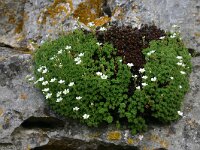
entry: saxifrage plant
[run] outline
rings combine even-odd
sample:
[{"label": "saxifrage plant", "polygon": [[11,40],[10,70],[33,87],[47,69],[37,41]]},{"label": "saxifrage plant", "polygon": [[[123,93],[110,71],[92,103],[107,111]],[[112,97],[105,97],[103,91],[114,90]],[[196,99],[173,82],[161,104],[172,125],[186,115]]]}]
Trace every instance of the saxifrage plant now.
[{"label": "saxifrage plant", "polygon": [[[190,61],[191,57],[179,37],[176,33],[167,35],[163,32],[157,30],[160,36],[156,36],[145,40],[145,36],[148,37],[151,33],[146,34],[148,26],[144,30],[140,30],[144,36],[134,37],[138,31],[134,30],[129,37],[143,42],[139,47],[133,44],[138,42],[129,43],[130,47],[124,46],[125,50],[117,48],[120,41],[114,42],[121,35],[117,35],[109,40],[108,35],[116,30],[101,31],[103,36],[100,38],[91,33],[86,33],[79,29],[72,32],[54,41],[50,41],[43,44],[35,53],[34,57],[35,67],[36,85],[43,93],[48,103],[53,111],[62,116],[77,119],[90,126],[98,126],[102,123],[113,123],[127,125],[131,128],[133,134],[146,130],[147,127],[146,122],[149,117],[154,118],[162,122],[170,122],[179,119],[178,112],[180,109],[183,98],[189,86],[188,76],[191,71],[191,65]],[[142,57],[138,60],[144,60],[142,65],[137,63],[133,57],[126,59],[127,54],[125,49],[128,49],[133,56],[137,56],[130,50],[136,46],[136,52]]]}]

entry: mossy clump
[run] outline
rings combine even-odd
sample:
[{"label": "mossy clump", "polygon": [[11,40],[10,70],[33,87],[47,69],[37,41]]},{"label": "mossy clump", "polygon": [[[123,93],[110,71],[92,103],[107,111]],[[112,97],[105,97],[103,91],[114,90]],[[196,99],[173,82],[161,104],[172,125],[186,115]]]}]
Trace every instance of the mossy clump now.
[{"label": "mossy clump", "polygon": [[54,41],[44,43],[36,52],[34,56],[35,64],[36,85],[43,93],[50,107],[59,115],[76,119],[90,126],[98,126],[104,123],[115,123],[119,128],[121,124],[130,128],[133,134],[147,130],[147,123],[151,118],[164,123],[168,123],[178,119],[181,105],[185,94],[189,87],[188,77],[191,71],[191,57],[181,40],[178,33],[166,33],[154,26],[148,26],[144,25],[140,29],[128,27],[112,27],[105,32],[106,28],[99,29],[97,34],[85,32],[79,29],[72,32]]}]

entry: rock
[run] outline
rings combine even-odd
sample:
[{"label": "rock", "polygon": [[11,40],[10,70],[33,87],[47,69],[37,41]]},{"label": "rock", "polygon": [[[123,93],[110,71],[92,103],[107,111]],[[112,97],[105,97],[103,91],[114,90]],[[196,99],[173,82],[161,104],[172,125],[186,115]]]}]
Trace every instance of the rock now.
[{"label": "rock", "polygon": [[[20,0],[17,1],[5,0],[0,2],[0,43],[16,48],[25,50],[29,49],[33,50],[44,41],[48,39],[54,39],[61,35],[66,33],[71,30],[75,29],[78,25],[77,20],[78,16],[82,22],[94,21],[99,22],[96,24],[103,24],[110,20],[109,16],[112,22],[120,25],[124,24],[126,25],[139,26],[144,23],[151,24],[153,23],[166,31],[172,30],[171,25],[177,24],[180,28],[181,34],[187,47],[195,49],[200,52],[200,22],[199,18],[200,12],[200,1],[196,0],[193,1],[189,0],[164,0],[160,1],[150,0],[108,0],[92,0],[84,0],[86,1],[78,0],[74,1],[70,0]],[[86,18],[89,14],[93,15],[93,18]],[[85,9],[84,6],[91,9]],[[76,15],[80,13],[82,15]],[[105,17],[107,14],[109,17]]]},{"label": "rock", "polygon": [[131,135],[129,130],[119,130],[112,126],[102,126],[98,128],[91,128],[81,124],[74,120],[66,119],[55,115],[47,106],[43,97],[39,91],[35,88],[33,84],[28,81],[27,76],[31,76],[33,72],[32,60],[30,54],[19,53],[19,52],[9,48],[1,47],[0,50],[0,96],[0,149],[4,150],[24,150],[31,149],[35,150],[40,149],[52,150],[57,148],[61,150],[68,149],[78,149],[82,150],[91,149],[102,150],[100,149],[111,150],[124,150],[157,149],[180,150],[200,150],[200,120],[199,115],[200,79],[200,56],[192,58],[193,67],[193,71],[190,77],[190,90],[185,97],[185,103],[183,107],[183,116],[180,120],[169,125],[151,125],[148,131],[140,135],[138,134],[134,136]]}]

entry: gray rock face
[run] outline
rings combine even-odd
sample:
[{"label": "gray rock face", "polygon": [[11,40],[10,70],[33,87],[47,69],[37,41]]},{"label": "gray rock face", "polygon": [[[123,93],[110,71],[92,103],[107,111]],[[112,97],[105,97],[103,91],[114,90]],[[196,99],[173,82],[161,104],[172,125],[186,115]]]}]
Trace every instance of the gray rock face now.
[{"label": "gray rock face", "polygon": [[129,130],[119,130],[112,126],[104,126],[97,128],[90,128],[79,123],[73,120],[68,120],[60,118],[51,112],[45,103],[44,97],[34,88],[33,83],[30,83],[26,77],[32,74],[32,70],[31,55],[20,53],[9,48],[1,47],[0,50],[0,107],[0,150],[22,150],[33,149],[38,150],[36,148],[52,150],[56,148],[61,150],[68,149],[81,149],[79,150],[93,149],[102,150],[100,149],[114,150],[118,149],[121,150],[126,149],[131,150],[135,149],[137,150],[163,148],[170,150],[200,150],[200,125],[199,110],[200,101],[199,103],[200,91],[199,92],[200,85],[200,57],[196,57],[192,59],[193,67],[193,71],[190,77],[190,90],[185,97],[185,103],[183,108],[184,116],[178,121],[169,125],[162,126],[160,125],[151,125],[148,131],[142,135],[138,135],[132,136]]},{"label": "gray rock face", "polygon": [[[43,41],[49,38],[57,38],[61,34],[65,33],[70,30],[73,30],[77,25],[77,20],[72,16],[77,7],[84,0],[67,0],[63,1],[59,0],[13,0],[0,0],[0,43],[6,44],[16,48],[27,49],[33,49],[32,42],[36,45],[40,45],[42,41]],[[123,24],[135,26],[139,26],[145,23],[154,23],[161,28],[170,31],[172,25],[176,24],[180,26],[181,34],[186,44],[189,48],[193,48],[200,52],[200,0],[164,0],[160,1],[152,0],[110,0],[103,6],[103,11],[108,14],[112,13],[111,21],[120,23],[118,24]],[[111,12],[108,11],[110,6]]]}]

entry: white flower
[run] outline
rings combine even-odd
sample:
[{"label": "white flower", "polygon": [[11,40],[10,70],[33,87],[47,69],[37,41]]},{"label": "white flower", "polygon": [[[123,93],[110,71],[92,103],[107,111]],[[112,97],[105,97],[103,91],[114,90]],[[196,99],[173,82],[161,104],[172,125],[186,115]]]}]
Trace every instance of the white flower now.
[{"label": "white flower", "polygon": [[49,81],[51,82],[55,82],[56,80],[56,78],[53,78]]},{"label": "white flower", "polygon": [[65,81],[63,80],[59,80],[58,83],[61,84],[65,83]]},{"label": "white flower", "polygon": [[142,76],[142,79],[147,79],[149,77],[145,76]]},{"label": "white flower", "polygon": [[96,72],[96,75],[101,76],[103,75],[102,72]]},{"label": "white flower", "polygon": [[133,63],[128,63],[127,66],[130,67],[134,66]]},{"label": "white flower", "polygon": [[171,38],[175,38],[176,37],[176,33],[172,33],[174,34],[169,37]]},{"label": "white flower", "polygon": [[91,106],[95,105],[93,104],[95,103],[91,103]]},{"label": "white flower", "polygon": [[45,88],[41,91],[46,92],[50,91],[49,90],[49,88]]},{"label": "white flower", "polygon": [[179,111],[177,111],[178,115],[183,116],[183,112]]},{"label": "white flower", "polygon": [[139,90],[141,89],[140,86],[137,86],[136,89]]},{"label": "white flower", "polygon": [[122,59],[120,59],[119,62],[122,62]]},{"label": "white flower", "polygon": [[162,39],[161,40],[165,38],[165,36],[163,36],[158,39]]},{"label": "white flower", "polygon": [[66,50],[71,49],[71,46],[66,46],[65,48]]},{"label": "white flower", "polygon": [[143,85],[144,87],[148,85],[147,83],[142,83],[142,87]]},{"label": "white flower", "polygon": [[43,74],[48,73],[46,72],[48,71],[46,67],[42,72]]},{"label": "white flower", "polygon": [[44,81],[43,83],[42,81],[42,85],[47,85],[48,83],[48,81]]},{"label": "white flower", "polygon": [[108,77],[108,76],[103,74],[101,77],[101,79],[107,79]]},{"label": "white flower", "polygon": [[52,94],[53,93],[47,93],[45,97],[47,99],[51,98]]},{"label": "white flower", "polygon": [[37,80],[39,81],[43,81],[44,79],[44,77],[42,77]]},{"label": "white flower", "polygon": [[182,63],[182,67],[185,67],[186,65]]},{"label": "white flower", "polygon": [[60,62],[59,67],[59,68],[63,68],[61,67],[63,66]]},{"label": "white flower", "polygon": [[50,60],[54,60],[55,58],[56,57],[51,57]]},{"label": "white flower", "polygon": [[182,71],[179,72],[182,74],[186,74],[186,72]]},{"label": "white flower", "polygon": [[59,98],[57,98],[56,102],[59,102],[63,100],[63,98],[61,97]]},{"label": "white flower", "polygon": [[103,44],[98,42],[96,43],[99,47],[100,46]]},{"label": "white flower", "polygon": [[84,114],[83,117],[83,119],[88,119],[90,115],[86,114]]},{"label": "white flower", "polygon": [[138,137],[140,141],[143,139],[143,135],[139,135]]},{"label": "white flower", "polygon": [[88,25],[90,27],[92,27],[96,25],[92,22],[89,22]]},{"label": "white flower", "polygon": [[157,51],[153,50],[147,53],[148,57],[149,56]]},{"label": "white flower", "polygon": [[175,79],[173,78],[175,77],[170,77],[171,80]]},{"label": "white flower", "polygon": [[144,68],[140,68],[139,71],[140,73],[144,73],[145,71],[145,69]]},{"label": "white flower", "polygon": [[61,50],[63,49],[59,50],[57,54],[62,54],[63,50]]},{"label": "white flower", "polygon": [[108,30],[104,27],[100,27],[99,31],[105,31]]},{"label": "white flower", "polygon": [[83,97],[79,96],[75,98],[78,100],[83,99],[81,98]]},{"label": "white flower", "polygon": [[37,69],[38,72],[42,72],[42,69],[44,68],[41,67]]},{"label": "white flower", "polygon": [[34,77],[31,77],[27,80],[29,81],[33,81],[34,79]]},{"label": "white flower", "polygon": [[60,96],[62,93],[62,91],[58,91],[60,92],[57,92],[56,97],[60,97]]},{"label": "white flower", "polygon": [[150,79],[152,80],[150,81],[154,82],[158,79],[155,77]]},{"label": "white flower", "polygon": [[84,56],[84,53],[81,53],[77,56],[81,57]]},{"label": "white flower", "polygon": [[178,66],[182,66],[183,64],[180,62],[177,63]]},{"label": "white flower", "polygon": [[70,87],[74,85],[74,82],[70,82],[68,85],[69,87],[70,85]]},{"label": "white flower", "polygon": [[77,62],[81,60],[80,57],[76,57],[75,59],[74,57],[74,61]]},{"label": "white flower", "polygon": [[132,75],[133,78],[137,78],[139,76],[137,75]]},{"label": "white flower", "polygon": [[77,65],[81,63],[83,61],[79,60],[80,61],[76,62]]},{"label": "white flower", "polygon": [[182,89],[182,87],[183,86],[179,85],[179,88]]},{"label": "white flower", "polygon": [[73,110],[74,111],[78,111],[80,109],[78,107],[74,107]]},{"label": "white flower", "polygon": [[184,59],[182,58],[184,57],[180,56],[175,57],[180,60],[180,59]]},{"label": "white flower", "polygon": [[65,95],[69,93],[69,89],[65,89],[63,92],[64,95],[65,93]]}]

